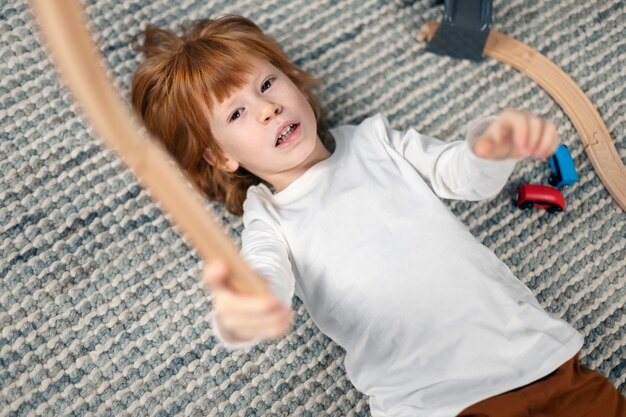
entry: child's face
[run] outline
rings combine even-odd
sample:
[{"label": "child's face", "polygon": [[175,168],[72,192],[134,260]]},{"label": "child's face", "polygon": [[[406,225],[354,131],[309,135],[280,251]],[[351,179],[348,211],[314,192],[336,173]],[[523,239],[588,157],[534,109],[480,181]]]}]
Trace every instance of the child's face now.
[{"label": "child's face", "polygon": [[[312,109],[306,98],[290,79],[267,61],[263,60],[253,60],[253,68],[244,85],[221,103],[214,102],[209,118],[210,129],[228,160],[221,168],[232,172],[240,166],[273,185],[279,192],[313,165],[329,156],[317,134],[317,123]],[[210,156],[206,156],[210,163]]]}]

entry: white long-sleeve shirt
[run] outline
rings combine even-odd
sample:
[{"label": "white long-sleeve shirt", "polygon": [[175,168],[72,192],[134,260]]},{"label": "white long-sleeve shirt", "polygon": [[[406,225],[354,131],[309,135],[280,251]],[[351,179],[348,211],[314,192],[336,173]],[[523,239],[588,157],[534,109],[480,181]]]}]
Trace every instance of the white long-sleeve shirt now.
[{"label": "white long-sleeve shirt", "polygon": [[[582,336],[565,322],[544,312],[532,294],[490,250],[481,244],[438,198],[477,200],[491,197],[499,193],[516,164],[514,160],[492,161],[477,158],[468,146],[484,128],[487,120],[473,127],[465,141],[445,143],[410,130],[401,132],[392,129],[382,115],[374,115],[357,126],[347,125],[332,129],[337,148],[329,158],[317,164],[282,191],[274,194],[264,184],[250,188],[244,206],[242,254],[254,269],[270,281],[272,289],[288,305],[295,291],[318,327],[346,350],[345,369],[355,388],[369,396],[372,416],[449,417],[485,398],[519,387],[545,376],[572,357],[582,347]],[[232,348],[251,346],[254,342],[226,345]]]}]

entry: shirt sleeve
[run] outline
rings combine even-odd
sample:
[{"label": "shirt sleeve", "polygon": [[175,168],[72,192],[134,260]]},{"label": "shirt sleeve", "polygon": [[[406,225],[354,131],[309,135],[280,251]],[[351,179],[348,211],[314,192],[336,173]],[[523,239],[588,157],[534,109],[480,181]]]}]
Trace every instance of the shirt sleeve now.
[{"label": "shirt sleeve", "polygon": [[[290,306],[295,290],[295,280],[291,265],[288,247],[281,235],[267,222],[258,218],[257,213],[249,214],[244,212],[244,229],[242,235],[242,244],[241,255],[255,272],[268,281],[271,289],[283,304]],[[212,316],[212,327],[215,335],[225,348],[232,350],[237,349],[249,349],[264,339],[259,338],[248,341],[233,341],[226,338],[214,316]]]},{"label": "shirt sleeve", "polygon": [[431,188],[440,198],[451,199],[461,199],[475,201],[491,198],[498,194],[505,185],[517,162],[514,158],[498,161],[480,158],[474,154],[471,148],[495,116],[481,120],[470,128],[465,141],[455,141],[448,143],[419,133],[413,129],[402,132],[390,128],[387,120],[383,118],[387,136],[391,146],[401,153],[429,184]]},{"label": "shirt sleeve", "polygon": [[241,254],[253,269],[269,282],[271,289],[284,304],[290,306],[295,290],[295,280],[287,244],[280,234],[271,226],[262,220],[255,219],[245,225],[242,235],[242,245]]}]

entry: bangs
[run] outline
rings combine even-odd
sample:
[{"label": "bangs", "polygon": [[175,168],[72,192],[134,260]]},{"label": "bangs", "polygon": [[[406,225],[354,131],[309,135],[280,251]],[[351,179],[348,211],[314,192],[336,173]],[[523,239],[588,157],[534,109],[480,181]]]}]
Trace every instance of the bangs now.
[{"label": "bangs", "polygon": [[250,59],[251,55],[260,59],[264,58],[259,52],[240,44],[227,45],[223,42],[214,41],[209,39],[199,39],[184,45],[179,57],[183,62],[178,63],[179,68],[185,68],[188,79],[187,87],[197,95],[196,99],[201,100],[210,112],[214,100],[219,104],[230,96],[233,92],[242,87],[253,69]]}]

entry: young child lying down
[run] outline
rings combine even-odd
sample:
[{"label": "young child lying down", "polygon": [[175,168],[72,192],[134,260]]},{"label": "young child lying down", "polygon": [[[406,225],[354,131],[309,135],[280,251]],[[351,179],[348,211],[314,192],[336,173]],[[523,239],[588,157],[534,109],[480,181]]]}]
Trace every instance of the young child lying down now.
[{"label": "young child lying down", "polygon": [[165,144],[201,192],[222,203],[234,214],[243,215],[242,255],[268,284],[265,294],[239,294],[229,283],[229,272],[218,259],[206,266],[204,278],[214,295],[214,330],[224,345],[233,349],[250,347],[262,340],[281,336],[290,328],[292,296],[298,294],[317,326],[346,350],[345,369],[353,385],[369,397],[372,416],[626,416],[626,401],[604,376],[580,365],[577,358],[584,339],[572,326],[544,312],[532,294],[490,250],[477,241],[439,198],[477,200],[492,198],[501,190],[520,158],[548,158],[560,143],[555,125],[523,111],[507,110],[494,117],[474,123],[465,140],[447,143],[414,131],[395,131],[382,114],[375,114],[356,125],[337,126],[326,136],[319,107],[311,91],[315,80],[289,61],[276,42],[245,17],[228,16],[197,22],[181,36],[153,26],[147,27],[140,49],[146,57],[135,73],[132,88],[133,104],[151,132]]}]

